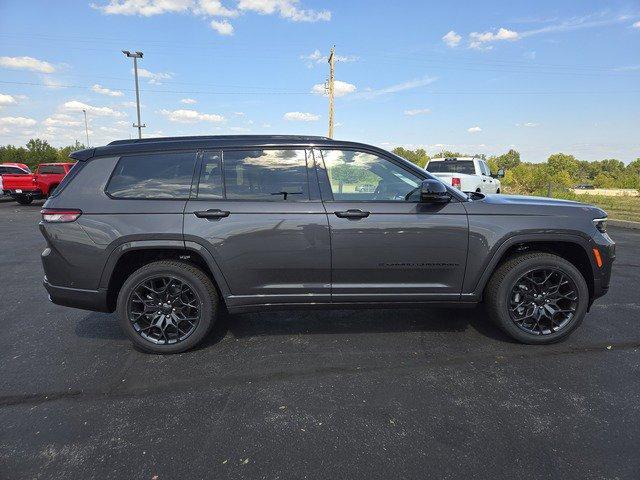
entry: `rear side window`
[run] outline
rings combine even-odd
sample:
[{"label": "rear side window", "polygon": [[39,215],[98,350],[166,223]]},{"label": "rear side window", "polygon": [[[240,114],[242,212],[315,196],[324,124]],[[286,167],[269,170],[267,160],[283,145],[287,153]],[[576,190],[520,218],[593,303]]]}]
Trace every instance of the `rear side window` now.
[{"label": "rear side window", "polygon": [[473,161],[469,160],[470,161],[451,160],[453,161],[439,161],[431,162],[427,165],[426,170],[430,172],[439,173],[455,173],[468,174],[472,175],[475,174],[475,170],[474,166]]},{"label": "rear side window", "polygon": [[121,157],[113,173],[106,190],[109,195],[115,198],[158,199],[187,199],[189,195],[196,158],[195,152],[177,152],[175,153],[157,153],[125,156]]},{"label": "rear side window", "polygon": [[42,165],[39,169],[39,173],[42,174],[65,174],[64,166],[60,165]]},{"label": "rear side window", "polygon": [[305,150],[281,149],[254,149],[250,150],[228,150],[223,152],[223,172],[227,199],[235,199],[273,201],[297,201],[309,199],[306,156]]}]

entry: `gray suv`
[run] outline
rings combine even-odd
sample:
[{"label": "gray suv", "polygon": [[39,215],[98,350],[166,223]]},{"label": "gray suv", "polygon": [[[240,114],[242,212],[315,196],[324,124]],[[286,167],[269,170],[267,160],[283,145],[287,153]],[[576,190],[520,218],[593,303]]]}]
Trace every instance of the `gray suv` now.
[{"label": "gray suv", "polygon": [[541,198],[461,193],[400,157],[374,146],[310,136],[210,136],[117,141],[105,146],[72,153],[76,165],[43,207],[40,228],[48,244],[42,255],[45,273],[44,284],[53,303],[91,310],[118,313],[123,330],[139,349],[160,353],[182,352],[196,345],[207,335],[223,308],[231,313],[299,308],[392,308],[437,304],[452,306],[486,304],[488,316],[516,341],[532,344],[550,343],[564,338],[579,325],[594,300],[607,292],[616,247],[606,232],[606,212],[581,203]]}]

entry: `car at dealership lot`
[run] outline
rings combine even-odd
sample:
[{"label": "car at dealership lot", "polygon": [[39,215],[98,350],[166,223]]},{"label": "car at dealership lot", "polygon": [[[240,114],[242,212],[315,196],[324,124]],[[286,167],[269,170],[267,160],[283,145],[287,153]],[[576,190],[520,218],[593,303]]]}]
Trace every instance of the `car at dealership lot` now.
[{"label": "car at dealership lot", "polygon": [[[115,141],[106,146],[71,153],[77,164],[43,206],[40,229],[48,244],[42,254],[45,286],[53,303],[92,310],[118,313],[122,329],[140,350],[173,354],[194,347],[207,335],[223,307],[230,313],[298,308],[392,308],[436,305],[473,306],[485,302],[490,318],[515,339],[523,343],[544,344],[562,340],[579,325],[595,299],[607,293],[616,246],[606,232],[606,213],[598,208],[576,202],[543,198],[463,193],[402,158],[373,146],[317,136],[244,136],[177,137]],[[350,177],[375,182],[374,190],[343,189],[346,171]]]},{"label": "car at dealership lot", "polygon": [[63,180],[73,165],[73,163],[44,163],[37,166],[35,173],[23,174],[9,174],[3,175],[3,188],[6,193],[12,197],[19,203],[25,205],[30,204],[35,199],[47,198]]},{"label": "car at dealership lot", "polygon": [[453,187],[465,192],[475,192],[487,194],[501,193],[501,183],[499,179],[504,176],[504,171],[500,170],[493,175],[486,161],[480,158],[462,157],[438,158],[431,159],[425,169],[436,177],[440,179]]}]

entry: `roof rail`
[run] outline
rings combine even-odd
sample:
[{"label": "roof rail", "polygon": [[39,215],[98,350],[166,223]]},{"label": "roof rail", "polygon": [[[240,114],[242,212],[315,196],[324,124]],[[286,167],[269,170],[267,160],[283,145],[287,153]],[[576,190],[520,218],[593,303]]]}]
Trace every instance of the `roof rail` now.
[{"label": "roof rail", "polygon": [[322,136],[294,135],[213,135],[209,136],[187,136],[165,137],[138,139],[130,139],[111,141],[108,146],[145,143],[155,143],[175,141],[222,140],[242,139],[247,140],[267,140],[271,139],[278,140],[299,140],[303,141],[314,140],[331,140],[330,138]]}]

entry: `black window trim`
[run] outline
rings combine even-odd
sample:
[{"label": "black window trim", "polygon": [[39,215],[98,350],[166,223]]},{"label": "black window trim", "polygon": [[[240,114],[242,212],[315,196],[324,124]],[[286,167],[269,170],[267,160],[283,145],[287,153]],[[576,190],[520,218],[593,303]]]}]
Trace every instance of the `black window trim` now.
[{"label": "black window trim", "polygon": [[[113,168],[105,185],[103,191],[107,197],[113,200],[124,201],[130,200],[143,201],[181,201],[185,202],[189,200],[192,193],[194,180],[199,162],[198,157],[200,150],[196,149],[174,149],[170,150],[158,150],[121,154]],[[189,192],[186,197],[174,197],[170,198],[164,197],[123,197],[113,196],[108,190],[109,186],[122,159],[126,157],[160,154],[169,154],[183,153],[193,153],[194,157],[194,164],[191,181],[189,188]]]},{"label": "black window trim", "polygon": [[[268,202],[269,204],[278,203],[288,204],[293,203],[318,202],[322,199],[313,199],[309,170],[313,167],[313,159],[311,150],[316,147],[305,145],[294,145],[285,144],[281,145],[234,145],[229,147],[225,147],[206,149],[200,149],[201,156],[193,182],[195,183],[195,194],[189,198],[190,201],[211,202]],[[227,198],[226,178],[224,174],[225,168],[225,151],[250,151],[253,150],[299,150],[304,152],[305,156],[305,171],[307,182],[307,198],[292,200],[276,199],[272,200],[258,199]],[[204,153],[213,151],[219,151],[221,155],[221,170],[223,190],[223,199],[198,198],[201,169],[204,162]]]}]

